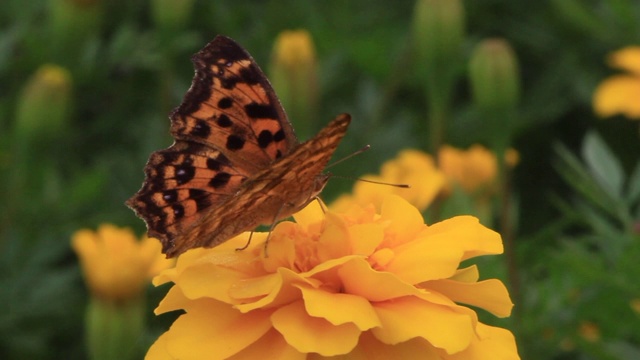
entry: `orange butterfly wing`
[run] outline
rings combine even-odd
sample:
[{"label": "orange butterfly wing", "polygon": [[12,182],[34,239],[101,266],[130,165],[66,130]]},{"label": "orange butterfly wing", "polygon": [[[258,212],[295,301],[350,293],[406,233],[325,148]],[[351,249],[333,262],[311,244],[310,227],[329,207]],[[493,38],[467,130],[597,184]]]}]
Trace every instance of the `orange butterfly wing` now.
[{"label": "orange butterfly wing", "polygon": [[152,153],[145,169],[145,181],[142,187],[127,203],[147,224],[149,235],[157,238],[163,243],[163,252],[172,257],[194,247],[213,247],[242,232],[252,229],[261,224],[268,224],[291,215],[316,197],[328,179],[322,172],[345,133],[350,120],[349,115],[341,115],[333,121],[314,138],[299,145],[292,128],[269,82],[249,54],[230,38],[218,36],[193,57],[196,72],[191,86],[181,104],[171,115],[171,132],[176,140],[172,147]]}]

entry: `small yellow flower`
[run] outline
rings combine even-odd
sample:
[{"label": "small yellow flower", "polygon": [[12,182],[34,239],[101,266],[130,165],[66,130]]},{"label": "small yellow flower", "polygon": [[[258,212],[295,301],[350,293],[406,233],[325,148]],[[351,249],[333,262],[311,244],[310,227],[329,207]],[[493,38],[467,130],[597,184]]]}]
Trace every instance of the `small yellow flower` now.
[{"label": "small yellow flower", "polygon": [[608,59],[609,64],[613,67],[628,71],[627,74],[614,75],[604,80],[596,89],[593,100],[595,112],[601,117],[608,117],[617,114],[621,114],[633,119],[640,119],[640,46],[629,46],[611,54]]},{"label": "small yellow flower", "polygon": [[640,298],[634,298],[636,299],[632,299],[629,304],[631,309],[637,314],[640,315]]},{"label": "small yellow flower", "polygon": [[[448,180],[449,192],[453,186],[459,186],[468,193],[474,194],[481,194],[493,192],[498,170],[498,166],[496,156],[493,152],[480,145],[473,145],[467,150],[462,150],[446,145],[440,148],[438,155],[439,166]],[[505,162],[512,168],[518,161],[518,155],[515,150],[509,149],[505,154]]]},{"label": "small yellow flower", "polygon": [[365,205],[373,202],[377,209],[382,204],[382,200],[389,194],[394,194],[402,197],[421,211],[425,210],[442,189],[445,183],[445,177],[436,167],[433,159],[430,155],[416,149],[407,149],[400,152],[396,158],[388,161],[381,166],[380,175],[364,175],[362,179],[393,184],[405,184],[411,186],[407,188],[401,188],[364,182],[356,182],[353,189],[353,195],[342,195],[330,206],[333,210],[340,211],[348,209],[351,204]]},{"label": "small yellow flower", "polygon": [[401,198],[391,195],[384,200],[378,213],[373,206],[355,208],[344,214],[324,213],[318,203],[314,202],[294,216],[297,222],[280,222],[270,236],[267,258],[263,252],[266,233],[254,233],[251,245],[244,251],[235,251],[247,241],[248,234],[241,235],[216,248],[191,250],[180,256],[175,268],[166,270],[153,280],[156,285],[171,282],[175,283],[156,310],[157,314],[180,309],[185,311],[148,351],[147,359],[315,359],[344,355],[356,359],[384,358],[397,359],[420,356],[444,359],[518,359],[514,337],[509,331],[481,324],[474,310],[461,304],[483,308],[497,316],[509,316],[512,306],[506,288],[496,279],[478,281],[478,269],[474,266],[459,268],[460,262],[477,256],[502,253],[500,235],[480,225],[473,217],[457,217],[429,226],[424,224],[419,211]]},{"label": "small yellow flower", "polygon": [[144,237],[138,242],[131,229],[121,228],[107,224],[102,224],[96,232],[86,229],[77,231],[72,238],[72,247],[79,257],[85,278],[91,291],[95,296],[104,300],[119,301],[139,297],[150,279],[161,271],[173,265],[173,261],[164,258],[159,241],[153,238]]},{"label": "small yellow flower", "polygon": [[589,342],[596,342],[600,340],[600,330],[598,326],[594,323],[589,321],[585,321],[580,324],[579,332],[582,337]]}]

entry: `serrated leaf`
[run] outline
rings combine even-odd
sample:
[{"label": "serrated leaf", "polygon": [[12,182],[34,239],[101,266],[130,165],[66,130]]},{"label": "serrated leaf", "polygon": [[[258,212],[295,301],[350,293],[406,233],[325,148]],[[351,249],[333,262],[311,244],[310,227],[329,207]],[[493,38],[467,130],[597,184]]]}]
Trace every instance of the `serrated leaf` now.
[{"label": "serrated leaf", "polygon": [[623,190],[624,174],[622,167],[620,163],[600,136],[594,132],[589,132],[585,137],[582,150],[583,157],[589,170],[595,179],[603,189],[609,193],[613,198],[620,198]]}]

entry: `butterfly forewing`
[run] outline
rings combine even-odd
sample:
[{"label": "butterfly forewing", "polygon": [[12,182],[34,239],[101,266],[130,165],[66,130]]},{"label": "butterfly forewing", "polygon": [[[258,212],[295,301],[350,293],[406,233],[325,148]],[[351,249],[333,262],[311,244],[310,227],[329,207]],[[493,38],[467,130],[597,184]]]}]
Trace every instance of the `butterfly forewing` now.
[{"label": "butterfly forewing", "polygon": [[292,128],[269,82],[248,53],[231,39],[219,35],[192,58],[196,72],[192,84],[181,104],[171,115],[171,132],[176,140],[172,147],[152,153],[145,168],[145,181],[142,187],[127,203],[147,224],[149,235],[157,238],[163,243],[163,252],[169,257],[176,256],[191,248],[215,246],[242,232],[250,230],[261,224],[270,224],[299,210],[318,195],[329,178],[321,173],[344,135],[350,120],[349,115],[341,115],[333,121],[314,138],[299,145]]},{"label": "butterfly forewing", "polygon": [[196,71],[193,82],[182,103],[172,114],[172,133],[176,138],[203,143],[223,151],[236,166],[254,170],[262,169],[278,158],[287,154],[297,143],[293,130],[270,84],[258,66],[247,52],[231,39],[219,35],[192,58]]}]

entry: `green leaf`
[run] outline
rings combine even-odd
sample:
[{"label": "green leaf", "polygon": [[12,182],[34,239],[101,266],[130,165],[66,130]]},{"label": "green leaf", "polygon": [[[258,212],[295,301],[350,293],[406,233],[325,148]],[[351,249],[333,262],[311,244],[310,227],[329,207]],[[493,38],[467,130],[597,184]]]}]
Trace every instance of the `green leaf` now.
[{"label": "green leaf", "polygon": [[611,193],[605,191],[575,155],[571,153],[568,149],[560,144],[556,144],[555,149],[559,157],[555,163],[554,167],[563,178],[572,188],[583,196],[583,197],[611,215],[616,217],[618,205],[618,197],[614,198]]},{"label": "green leaf", "polygon": [[606,144],[598,134],[594,132],[589,132],[585,137],[582,150],[583,157],[589,170],[592,174],[594,178],[598,183],[607,193],[615,198],[620,198],[623,190],[624,174],[622,167],[619,161],[614,155]]},{"label": "green leaf", "polygon": [[640,198],[640,161],[636,165],[634,170],[630,176],[628,180],[628,186],[625,198],[627,199],[629,205],[636,203]]}]

